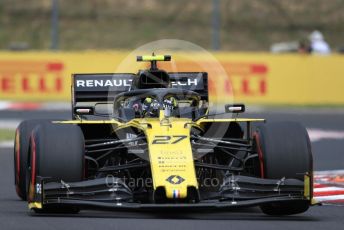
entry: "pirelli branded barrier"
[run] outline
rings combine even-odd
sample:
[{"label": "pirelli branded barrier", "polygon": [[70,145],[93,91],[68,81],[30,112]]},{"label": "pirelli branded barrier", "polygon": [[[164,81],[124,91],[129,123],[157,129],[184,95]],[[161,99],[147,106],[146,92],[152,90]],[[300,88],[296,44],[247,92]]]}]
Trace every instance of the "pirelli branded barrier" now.
[{"label": "pirelli branded barrier", "polygon": [[[205,71],[209,73],[208,85],[210,93],[210,100],[215,103],[224,103],[228,101],[263,104],[344,104],[344,55],[316,56],[295,54],[291,55],[280,55],[261,53],[217,53],[213,54],[218,61],[194,53],[195,60],[186,57],[183,53],[172,56],[172,65],[168,63],[161,63],[158,67],[173,71]],[[121,71],[136,73],[137,67],[145,68],[144,63],[135,64],[136,60],[132,60],[132,65],[122,61],[128,59],[129,52],[104,52],[87,51],[67,53],[61,52],[0,52],[0,100],[31,101],[69,101],[71,96],[70,92],[71,78],[71,73],[111,73]],[[128,84],[119,81],[112,84]],[[223,72],[219,71],[219,65]]]}]

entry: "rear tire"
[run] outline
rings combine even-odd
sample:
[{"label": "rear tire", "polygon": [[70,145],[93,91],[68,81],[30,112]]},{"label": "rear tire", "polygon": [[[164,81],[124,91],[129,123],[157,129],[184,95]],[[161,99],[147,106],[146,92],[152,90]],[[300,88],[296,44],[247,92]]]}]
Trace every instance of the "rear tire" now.
[{"label": "rear tire", "polygon": [[29,148],[30,136],[33,129],[37,126],[43,123],[48,123],[50,120],[26,120],[21,122],[16,130],[15,134],[14,153],[14,166],[15,186],[17,195],[23,200],[27,200],[27,180],[26,182],[27,174],[26,176],[28,166]]},{"label": "rear tire", "polygon": [[[310,142],[308,134],[305,128],[297,122],[276,122],[266,124],[257,128],[257,132],[255,136],[259,155],[263,167],[261,171],[261,177],[271,179],[292,178],[304,181],[304,176],[307,172],[312,178],[313,172],[312,154]],[[289,215],[306,212],[310,205],[310,201],[306,200],[304,201],[298,201],[278,202],[265,204],[260,206],[263,213],[270,215]],[[312,185],[310,189],[312,193]]]},{"label": "rear tire", "polygon": [[[66,124],[42,124],[33,130],[31,138],[30,165],[29,192],[28,197],[29,201],[33,200],[36,176],[57,178],[67,182],[73,182],[82,181],[84,177],[84,136],[79,126]],[[74,213],[79,211],[75,207],[55,206],[53,208],[49,207],[44,208],[42,209],[33,210],[40,213],[45,212],[55,212]]]}]

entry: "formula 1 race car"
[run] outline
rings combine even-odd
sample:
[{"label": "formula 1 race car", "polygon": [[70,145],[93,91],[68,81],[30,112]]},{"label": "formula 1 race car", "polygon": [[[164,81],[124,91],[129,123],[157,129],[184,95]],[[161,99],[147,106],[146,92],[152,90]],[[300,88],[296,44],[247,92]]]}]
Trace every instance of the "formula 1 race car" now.
[{"label": "formula 1 race car", "polygon": [[14,155],[15,183],[17,193],[20,198],[28,201],[29,208],[39,213],[50,212],[77,212],[81,209],[130,210],[175,209],[227,209],[236,207],[259,206],[264,213],[271,215],[287,215],[305,212],[313,203],[313,172],[311,146],[307,132],[299,123],[289,122],[266,123],[264,119],[240,118],[238,114],[245,111],[244,104],[226,104],[223,113],[209,113],[208,77],[206,72],[167,72],[157,67],[157,61],[170,61],[171,55],[154,55],[140,56],[136,60],[150,62],[150,67],[135,74],[127,73],[101,74],[73,74],[72,79],[72,119],[67,121],[29,120],[23,121],[16,130]]}]

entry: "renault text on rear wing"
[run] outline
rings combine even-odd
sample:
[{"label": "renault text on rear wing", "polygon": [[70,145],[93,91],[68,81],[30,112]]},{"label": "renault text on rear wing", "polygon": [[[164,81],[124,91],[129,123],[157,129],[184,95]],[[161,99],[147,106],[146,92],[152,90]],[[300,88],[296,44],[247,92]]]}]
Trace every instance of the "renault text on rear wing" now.
[{"label": "renault text on rear wing", "polygon": [[[115,74],[76,74],[72,75],[72,90],[73,102],[74,106],[78,102],[105,102],[112,101],[117,94],[129,91],[133,80],[136,76],[135,74],[121,73],[117,73]],[[207,73],[203,72],[179,72],[175,73],[169,73],[172,88],[177,88],[195,91],[195,92],[199,93],[204,100],[208,100],[208,84]]]}]

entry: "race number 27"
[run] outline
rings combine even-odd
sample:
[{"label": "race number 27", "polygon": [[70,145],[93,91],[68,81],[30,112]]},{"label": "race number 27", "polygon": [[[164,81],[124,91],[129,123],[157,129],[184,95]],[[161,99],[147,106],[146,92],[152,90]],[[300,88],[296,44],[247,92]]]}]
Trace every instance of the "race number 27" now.
[{"label": "race number 27", "polygon": [[172,136],[168,135],[164,136],[163,135],[159,136],[155,136],[153,141],[152,144],[175,144],[188,137],[185,135],[174,135]]}]

